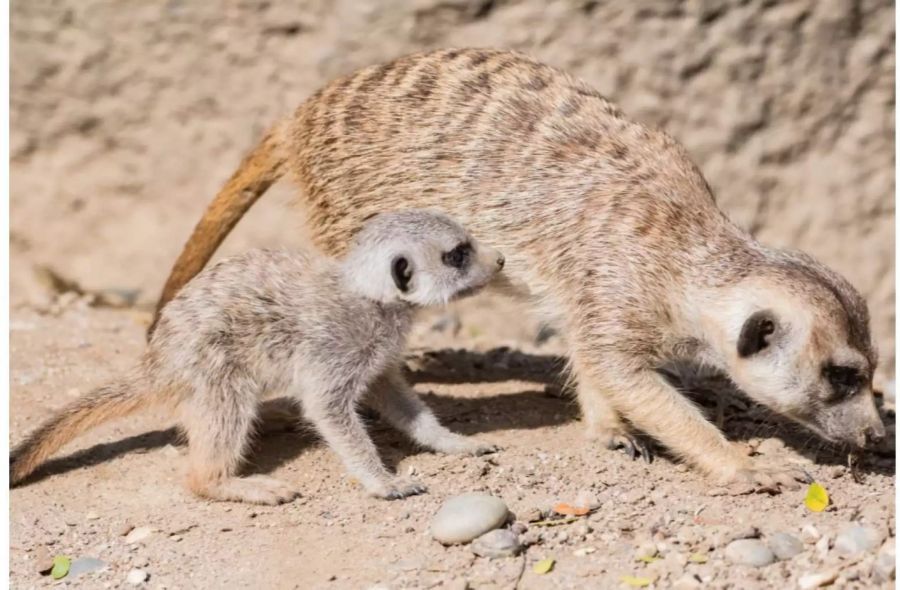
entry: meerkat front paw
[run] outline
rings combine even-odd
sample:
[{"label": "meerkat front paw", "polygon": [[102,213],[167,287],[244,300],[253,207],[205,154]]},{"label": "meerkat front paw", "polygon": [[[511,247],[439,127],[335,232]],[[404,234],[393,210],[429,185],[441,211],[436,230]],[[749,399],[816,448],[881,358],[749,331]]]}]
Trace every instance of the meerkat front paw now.
[{"label": "meerkat front paw", "polygon": [[632,460],[636,460],[639,456],[648,463],[652,463],[653,459],[653,452],[650,443],[642,440],[628,432],[624,427],[602,428],[594,427],[588,434],[588,438],[598,441],[610,450],[620,450],[629,456]]},{"label": "meerkat front paw", "polygon": [[726,479],[725,483],[732,484],[750,484],[755,490],[776,493],[782,490],[794,490],[799,488],[801,483],[812,483],[813,479],[806,471],[798,467],[782,467],[767,465],[753,465],[746,468],[740,469]]},{"label": "meerkat front paw", "polygon": [[387,482],[374,487],[369,490],[371,494],[379,498],[390,500],[395,500],[425,493],[428,488],[423,484],[413,479],[400,477],[396,477]]}]

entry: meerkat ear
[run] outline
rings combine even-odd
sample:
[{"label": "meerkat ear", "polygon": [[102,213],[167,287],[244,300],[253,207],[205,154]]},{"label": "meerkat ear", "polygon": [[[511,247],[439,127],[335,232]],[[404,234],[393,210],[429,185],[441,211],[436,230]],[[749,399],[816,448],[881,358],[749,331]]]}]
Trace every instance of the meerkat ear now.
[{"label": "meerkat ear", "polygon": [[762,310],[754,313],[744,322],[738,342],[737,346],[738,354],[742,359],[756,354],[763,350],[769,346],[772,334],[774,334],[776,327],[776,319],[770,310]]},{"label": "meerkat ear", "polygon": [[409,283],[412,277],[412,270],[407,259],[401,255],[393,259],[391,269],[394,282],[398,289],[402,292],[407,292],[409,287]]}]

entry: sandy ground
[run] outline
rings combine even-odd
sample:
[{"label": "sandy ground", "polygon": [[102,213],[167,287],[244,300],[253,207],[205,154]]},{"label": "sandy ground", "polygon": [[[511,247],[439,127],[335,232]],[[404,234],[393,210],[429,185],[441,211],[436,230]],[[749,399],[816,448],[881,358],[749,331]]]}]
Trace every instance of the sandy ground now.
[{"label": "sandy ground", "polygon": [[[586,79],[641,122],[663,126],[688,148],[728,214],[767,244],[804,249],[848,276],[867,298],[882,359],[877,382],[890,385],[894,378],[894,6],[887,0],[684,1],[480,0],[231,0],[212,2],[117,0],[14,0],[11,4],[11,438],[15,442],[47,414],[133,362],[144,344],[142,324],[178,251],[204,206],[264,128],[333,77],[407,52],[443,46],[497,46],[523,50]],[[585,442],[575,404],[543,383],[505,380],[501,370],[482,383],[416,386],[452,429],[481,436],[504,449],[489,458],[450,458],[420,452],[375,421],[372,426],[387,463],[404,473],[413,469],[430,488],[428,495],[391,503],[369,499],[345,476],[335,457],[309,434],[284,433],[261,438],[247,471],[271,473],[297,485],[304,497],[278,509],[207,503],[191,498],[180,485],[181,448],[167,418],[145,414],[98,430],[66,449],[76,455],[53,462],[43,478],[11,492],[11,585],[17,589],[52,585],[38,570],[52,555],[99,558],[108,570],[61,582],[76,588],[125,587],[129,570],[145,569],[148,588],[464,588],[616,587],[622,575],[652,577],[657,588],[693,588],[686,575],[704,588],[795,587],[807,572],[834,572],[841,587],[877,587],[870,574],[877,547],[858,560],[840,558],[832,545],[845,524],[856,521],[894,538],[894,453],[872,456],[856,483],[839,454],[752,406],[729,406],[726,433],[766,459],[801,462],[832,493],[833,508],[815,515],[803,506],[803,491],[775,495],[710,495],[711,483],[662,456],[650,466]],[[492,561],[474,557],[468,547],[444,548],[428,537],[429,521],[445,497],[469,490],[488,490],[521,516],[589,492],[602,506],[580,521],[554,527],[531,526],[523,536],[534,542],[522,557]],[[432,329],[435,317],[423,318],[412,341],[415,353],[448,348],[485,352],[501,345],[530,356],[526,366],[542,367],[563,349],[556,339],[535,345],[536,323],[520,309],[502,300],[477,299],[462,307],[460,331]],[[290,190],[282,184],[258,204],[225,244],[224,254],[259,246],[303,244],[302,216],[287,207]],[[759,569],[727,565],[722,550],[731,539],[757,526],[763,539],[779,530],[798,536],[810,524],[824,537],[791,560]],[[137,308],[86,308],[57,280],[51,290],[45,268],[83,288]],[[635,548],[654,537],[663,558],[650,564],[634,560]],[[533,574],[532,563],[549,556],[558,561],[550,574]],[[130,545],[122,532],[131,526],[154,532]],[[705,564],[686,562],[694,552],[708,556]],[[489,368],[494,355],[475,362]]]},{"label": "sandy ground", "polygon": [[[719,495],[703,477],[661,456],[649,465],[585,441],[575,404],[544,383],[500,382],[463,385],[418,384],[417,389],[452,429],[501,445],[500,454],[477,458],[446,457],[419,451],[378,421],[371,426],[386,463],[401,473],[413,473],[430,487],[426,495],[390,502],[368,498],[344,473],[336,457],[309,433],[277,433],[261,437],[246,469],[250,473],[269,473],[298,487],[301,499],[280,507],[209,503],[190,496],[181,485],[182,447],[166,416],[142,415],[99,429],[70,447],[73,454],[54,460],[36,481],[11,491],[11,581],[15,588],[44,587],[50,582],[37,571],[48,556],[95,557],[109,567],[68,581],[74,587],[126,587],[126,575],[136,567],[149,573],[149,588],[464,588],[559,588],[619,586],[622,574],[655,579],[657,588],[667,588],[686,575],[698,575],[705,588],[796,587],[800,575],[837,570],[840,587],[876,587],[870,575],[874,551],[857,560],[841,559],[829,545],[848,522],[861,522],[882,534],[894,536],[894,455],[871,455],[858,484],[843,464],[844,458],[757,408],[726,410],[726,432],[750,449],[759,447],[764,459],[799,462],[829,490],[834,504],[824,513],[812,513],[803,506],[804,491],[779,494]],[[134,361],[142,348],[145,313],[85,308],[74,302],[56,315],[17,310],[12,317],[12,436],[15,441],[45,415]],[[430,520],[444,499],[464,491],[485,491],[502,498],[522,522],[535,507],[545,511],[559,501],[574,502],[580,493],[592,494],[601,507],[588,516],[556,527],[530,526],[523,538],[534,542],[521,557],[492,560],[475,557],[468,546],[444,547],[429,537]],[[420,361],[423,351],[466,348],[474,355],[512,344],[540,365],[562,350],[556,337],[539,346],[531,343],[537,327],[504,300],[477,299],[462,305],[458,335],[441,316],[426,316],[417,324],[411,355]],[[729,565],[722,554],[725,544],[752,526],[764,537],[780,530],[799,537],[809,524],[829,540],[807,545],[801,556],[763,568]],[[663,559],[649,564],[634,560],[637,546],[655,539]],[[152,535],[131,544],[123,534],[131,527],[150,527]],[[550,556],[557,562],[549,574],[535,575],[532,564]],[[695,552],[708,557],[707,564],[685,562]],[[503,379],[503,369],[485,372],[488,381]]]}]

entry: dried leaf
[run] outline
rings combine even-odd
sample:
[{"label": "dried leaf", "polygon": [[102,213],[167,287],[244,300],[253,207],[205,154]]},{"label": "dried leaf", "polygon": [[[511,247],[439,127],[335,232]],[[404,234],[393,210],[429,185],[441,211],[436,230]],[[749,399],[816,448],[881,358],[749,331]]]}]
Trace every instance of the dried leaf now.
[{"label": "dried leaf", "polygon": [[708,562],[708,558],[705,554],[699,553],[694,553],[689,556],[688,561],[694,563],[702,564]]},{"label": "dried leaf", "polygon": [[620,577],[620,581],[624,583],[629,586],[639,588],[648,586],[653,583],[653,579],[646,577],[637,577],[628,575],[624,575]]},{"label": "dried leaf", "polygon": [[829,496],[826,490],[821,484],[814,482],[809,487],[804,502],[807,508],[813,512],[823,512],[829,504]]},{"label": "dried leaf", "polygon": [[590,508],[573,506],[567,503],[558,503],[553,507],[553,511],[557,514],[575,516],[584,516],[590,512]]},{"label": "dried leaf", "polygon": [[546,558],[535,563],[532,569],[534,573],[539,574],[544,574],[549,573],[553,568],[556,561],[552,558]]},{"label": "dried leaf", "polygon": [[71,563],[71,558],[64,556],[55,556],[53,559],[53,566],[50,573],[51,577],[56,580],[62,579],[68,574]]}]

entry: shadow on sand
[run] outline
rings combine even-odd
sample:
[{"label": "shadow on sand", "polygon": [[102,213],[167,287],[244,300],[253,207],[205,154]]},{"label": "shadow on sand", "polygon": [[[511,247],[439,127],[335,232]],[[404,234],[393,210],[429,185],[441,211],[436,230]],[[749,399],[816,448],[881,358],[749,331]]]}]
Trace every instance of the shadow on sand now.
[{"label": "shadow on sand", "polygon": [[[430,351],[407,358],[407,377],[415,384],[445,384],[523,382],[522,392],[465,398],[429,393],[422,397],[445,424],[453,430],[467,435],[513,429],[538,429],[566,424],[579,419],[578,407],[565,384],[565,359],[557,356],[527,354],[505,348],[500,348],[481,353],[463,350]],[[724,419],[724,431],[730,440],[777,436],[789,447],[820,464],[846,465],[846,451],[822,441],[799,426],[746,399],[723,379],[714,378],[678,383],[690,398],[708,413],[711,419]],[[312,428],[300,419],[298,410],[285,397],[263,402],[261,414],[265,417],[244,472],[267,473],[292,460],[318,442]],[[20,485],[25,485],[49,476],[99,464],[123,455],[147,452],[170,445],[185,445],[186,441],[177,427],[149,432],[114,442],[95,445],[67,456],[50,460]],[[386,465],[393,468],[405,457],[421,451],[403,436],[380,423],[373,412],[363,411]],[[875,461],[864,461],[858,468],[863,473],[893,474],[895,465],[891,451],[875,452]],[[884,420],[891,425],[895,419],[891,411]]]}]

